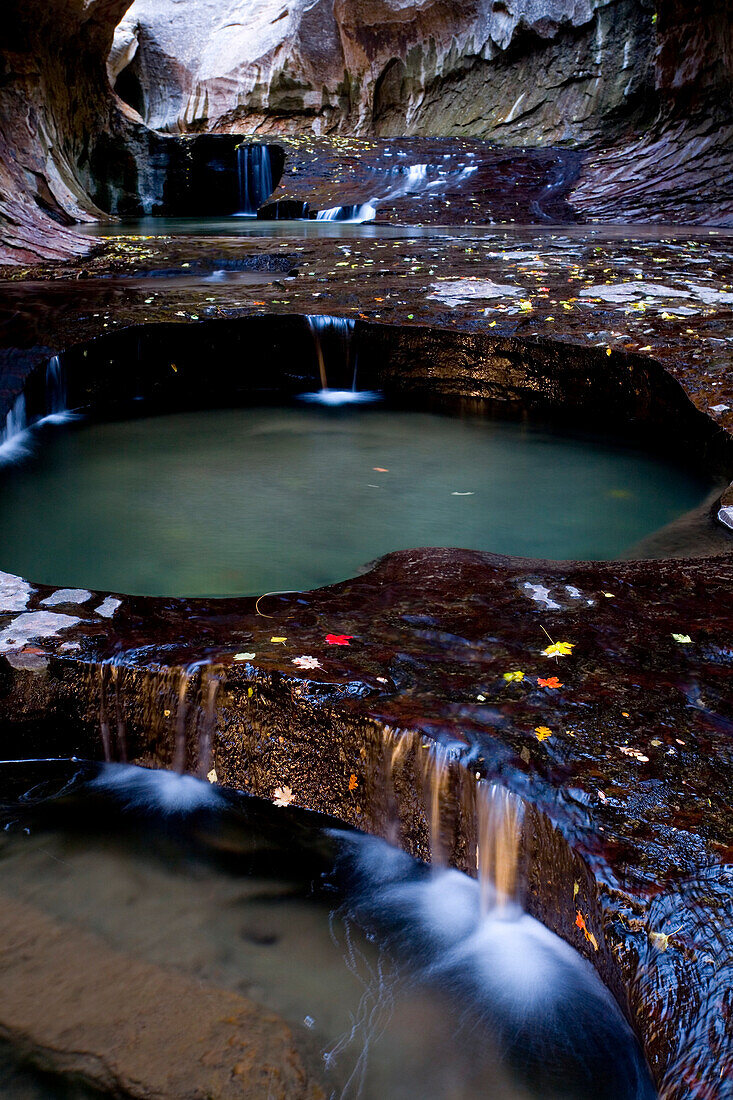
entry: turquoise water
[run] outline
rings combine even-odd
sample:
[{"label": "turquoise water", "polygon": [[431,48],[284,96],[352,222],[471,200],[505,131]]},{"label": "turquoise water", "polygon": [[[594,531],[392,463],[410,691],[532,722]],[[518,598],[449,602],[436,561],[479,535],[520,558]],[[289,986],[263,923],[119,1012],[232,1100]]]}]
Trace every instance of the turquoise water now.
[{"label": "turquoise water", "polygon": [[506,422],[390,410],[378,405],[342,407],[303,406],[194,412],[99,424],[77,423],[46,427],[33,452],[17,465],[3,468],[0,478],[1,568],[43,583],[149,595],[227,596],[312,588],[344,580],[389,551],[425,546],[450,546],[547,559],[608,559],[624,554],[637,542],[701,503],[711,484],[660,459],[604,440],[577,439]]},{"label": "turquoise water", "polygon": [[466,238],[515,236],[518,231],[542,237],[555,236],[584,240],[591,239],[634,239],[663,240],[680,237],[687,239],[699,236],[720,236],[723,231],[693,226],[682,227],[640,224],[572,225],[524,225],[520,224],[425,226],[376,223],[352,223],[309,220],[299,221],[266,221],[248,217],[225,217],[178,218],[160,217],[123,218],[113,222],[84,223],[75,229],[85,235],[97,237],[133,236],[214,236],[259,237],[395,238],[446,237]]}]

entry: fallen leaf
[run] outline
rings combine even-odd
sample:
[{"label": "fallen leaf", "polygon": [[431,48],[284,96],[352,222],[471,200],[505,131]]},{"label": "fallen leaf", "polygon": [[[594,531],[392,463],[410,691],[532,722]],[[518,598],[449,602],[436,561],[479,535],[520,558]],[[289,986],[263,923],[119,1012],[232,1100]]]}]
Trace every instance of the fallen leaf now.
[{"label": "fallen leaf", "polygon": [[538,678],[537,682],[539,686],[553,689],[557,689],[563,686],[557,677],[551,677],[547,678]]},{"label": "fallen leaf", "polygon": [[620,752],[640,762],[649,762],[649,757],[645,755],[638,750],[637,749],[625,746],[620,746]]},{"label": "fallen leaf", "polygon": [[386,468],[375,467],[374,466],[373,471],[378,472],[388,472],[390,471]]},{"label": "fallen leaf", "polygon": [[680,931],[680,927],[666,934],[661,932],[651,931],[648,934],[648,940],[655,948],[661,952],[667,952],[670,938],[675,935]]},{"label": "fallen leaf", "polygon": [[287,639],[285,636],[273,636],[269,639],[271,643],[282,644],[286,643]]},{"label": "fallen leaf", "polygon": [[206,779],[211,783],[216,783],[218,778],[216,771],[213,767],[207,774]]},{"label": "fallen leaf", "polygon": [[677,642],[681,644],[692,644],[692,639],[689,635],[677,633],[672,633],[672,638]]},{"label": "fallen leaf", "polygon": [[254,652],[243,652],[235,654],[233,659],[236,661],[249,661],[254,659],[256,655]]},{"label": "fallen leaf", "polygon": [[350,776],[348,786],[348,790],[351,791],[355,790],[358,785],[358,780],[353,772]]},{"label": "fallen leaf", "polygon": [[545,726],[540,726],[535,728],[535,733],[539,742],[543,741],[553,735],[550,728]]},{"label": "fallen leaf", "polygon": [[523,681],[525,675],[522,671],[513,671],[507,672],[503,674],[503,679],[508,682],[519,682]]},{"label": "fallen leaf", "polygon": [[342,634],[327,634],[325,639],[328,644],[342,646],[348,646],[353,636]]},{"label": "fallen leaf", "polygon": [[298,667],[304,669],[314,669],[322,667],[319,660],[317,658],[310,656],[302,656],[294,658],[292,663]]},{"label": "fallen leaf", "polygon": [[273,800],[275,806],[284,807],[288,806],[295,799],[291,788],[286,786],[275,788]]},{"label": "fallen leaf", "polygon": [[575,924],[584,934],[586,938],[592,945],[597,952],[599,950],[597,941],[594,935],[588,931],[586,922],[579,910],[577,912]]},{"label": "fallen leaf", "polygon": [[544,655],[549,657],[556,656],[570,656],[575,644],[567,642],[557,642],[550,645],[543,650]]}]

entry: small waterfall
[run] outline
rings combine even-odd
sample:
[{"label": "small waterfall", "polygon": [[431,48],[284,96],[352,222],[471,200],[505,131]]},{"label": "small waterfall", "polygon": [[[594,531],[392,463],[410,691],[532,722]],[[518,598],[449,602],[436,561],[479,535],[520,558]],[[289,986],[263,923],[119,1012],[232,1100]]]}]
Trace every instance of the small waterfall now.
[{"label": "small waterfall", "polygon": [[452,756],[444,746],[437,744],[423,756],[423,785],[425,796],[429,835],[431,863],[437,867],[447,866],[448,854],[445,848],[441,815],[446,802],[446,797],[450,775],[449,769]]},{"label": "small waterfall", "polygon": [[198,765],[197,771],[200,778],[205,778],[211,766],[216,705],[220,680],[212,671],[211,665],[206,661],[198,661],[179,670],[175,724],[175,742],[173,764],[173,770],[181,775],[185,771],[187,752],[187,720],[189,709],[188,697],[192,682],[196,679],[198,688],[192,725],[192,732],[196,740]]},{"label": "small waterfall", "polygon": [[26,447],[28,423],[25,393],[21,393],[15,399],[10,409],[6,415],[4,424],[0,432],[0,463],[12,460],[26,453]]},{"label": "small waterfall", "polygon": [[419,190],[426,185],[427,181],[428,165],[426,164],[413,165],[408,167],[406,174],[405,190],[408,192]]},{"label": "small waterfall", "polygon": [[130,753],[133,758],[140,755],[139,738],[160,748],[164,753],[170,748],[170,769],[181,776],[194,761],[198,777],[205,778],[210,771],[213,746],[220,675],[218,669],[205,659],[183,666],[172,666],[153,670],[128,663],[132,654],[125,653],[101,662],[90,670],[90,695],[98,708],[99,727],[105,760],[109,762],[126,762]]},{"label": "small waterfall", "polygon": [[67,411],[67,394],[66,377],[59,356],[55,355],[49,359],[46,371],[45,399],[46,403],[46,419],[64,419]]},{"label": "small waterfall", "polygon": [[[374,770],[374,793],[376,812],[373,826],[392,843],[410,849],[438,870],[456,864],[478,878],[481,916],[491,913],[498,918],[521,914],[524,880],[521,857],[522,829],[525,809],[523,800],[500,783],[478,779],[464,758],[465,746],[457,744],[445,746],[426,740],[418,732],[384,729],[379,759]],[[404,803],[399,792],[420,791],[423,821],[422,838],[416,848],[416,823],[409,803]]]},{"label": "small waterfall", "polygon": [[[119,657],[114,657],[99,664],[97,673],[99,692],[99,716],[100,732],[106,762],[118,761],[127,762],[127,733],[123,701],[124,668]],[[116,743],[113,739],[113,728],[116,735]]]},{"label": "small waterfall", "polygon": [[26,393],[22,392],[16,396],[0,431],[0,464],[5,461],[11,461],[26,454],[30,438],[29,429],[36,425],[46,422],[58,423],[68,419],[66,375],[59,356],[55,355],[50,358],[46,366],[45,381],[44,412],[40,418],[36,415],[28,416]]},{"label": "small waterfall", "polygon": [[522,801],[501,784],[478,782],[476,794],[476,824],[477,828],[476,855],[478,876],[481,889],[481,910],[484,915],[492,908],[504,913],[518,901],[518,872],[519,848],[524,807]]},{"label": "small waterfall", "polygon": [[270,196],[274,189],[270,149],[263,145],[241,145],[236,148],[239,189],[239,215],[256,217],[258,209]]},{"label": "small waterfall", "polygon": [[0,444],[8,444],[16,437],[26,431],[28,426],[25,394],[21,393],[15,399],[11,407],[6,416],[4,428],[0,434]]},{"label": "small waterfall", "polygon": [[350,205],[340,206],[320,211],[316,214],[316,220],[320,221],[337,222],[357,224],[373,221],[377,214],[376,200],[372,198],[369,202],[357,205]]},{"label": "small waterfall", "polygon": [[[340,405],[372,402],[380,399],[380,395],[374,391],[357,391],[357,359],[353,347],[353,337],[355,322],[351,319],[322,315],[307,315],[306,320],[314,343],[321,389],[300,395],[301,400],[328,405]],[[329,372],[333,378],[334,372],[351,380],[351,388],[330,388],[328,381]]]}]

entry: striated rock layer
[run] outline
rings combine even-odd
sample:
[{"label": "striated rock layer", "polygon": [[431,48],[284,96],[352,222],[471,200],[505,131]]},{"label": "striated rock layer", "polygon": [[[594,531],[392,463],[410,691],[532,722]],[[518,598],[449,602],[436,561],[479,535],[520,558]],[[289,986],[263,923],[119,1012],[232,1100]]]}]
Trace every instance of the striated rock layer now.
[{"label": "striated rock layer", "polygon": [[89,197],[88,181],[90,144],[100,132],[115,130],[123,118],[108,92],[108,83],[103,60],[111,44],[115,26],[130,0],[70,0],[66,3],[25,3],[19,0],[4,10],[3,38],[0,47],[0,254],[9,261],[24,263],[41,258],[63,258],[88,251],[89,242],[69,231],[74,222],[90,220],[100,212]]},{"label": "striated rock layer", "polygon": [[462,0],[370,0],[358,4],[351,0],[228,0],[201,0],[194,5],[175,0],[136,0],[116,33],[109,71],[119,90],[154,129],[254,130],[269,133],[335,133],[393,135],[490,136],[513,143],[577,140],[639,102],[654,87],[655,5],[651,0]]},{"label": "striated rock layer", "polygon": [[481,137],[506,145],[586,144],[592,150],[573,200],[580,214],[600,221],[646,220],[717,224],[733,224],[733,22],[722,6],[678,0],[496,0],[370,0],[358,4],[353,0],[231,0],[223,5],[215,0],[136,0],[117,31],[109,61],[110,78],[119,94],[154,128],[172,132],[208,130],[259,134]]}]

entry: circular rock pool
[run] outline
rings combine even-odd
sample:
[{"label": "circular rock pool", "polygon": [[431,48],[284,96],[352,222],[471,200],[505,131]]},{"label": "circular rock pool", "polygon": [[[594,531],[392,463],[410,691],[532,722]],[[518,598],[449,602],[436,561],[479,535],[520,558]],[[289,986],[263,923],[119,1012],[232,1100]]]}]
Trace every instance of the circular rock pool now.
[{"label": "circular rock pool", "polygon": [[108,422],[79,421],[40,428],[26,457],[0,471],[0,528],[2,532],[2,568],[43,583],[156,596],[236,596],[279,590],[306,590],[344,580],[387,552],[422,546],[458,547],[540,559],[608,559],[627,554],[647,536],[702,503],[712,482],[655,456],[603,437],[573,437],[538,427],[481,417],[403,411],[378,405],[338,408],[294,404],[179,413]]}]

